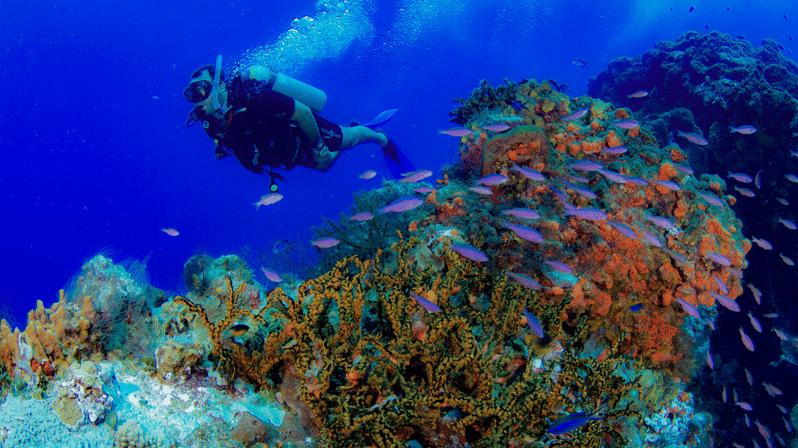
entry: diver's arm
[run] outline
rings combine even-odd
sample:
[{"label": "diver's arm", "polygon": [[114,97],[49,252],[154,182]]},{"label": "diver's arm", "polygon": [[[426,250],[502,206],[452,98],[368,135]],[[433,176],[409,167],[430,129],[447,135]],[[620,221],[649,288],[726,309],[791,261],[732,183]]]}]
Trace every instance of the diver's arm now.
[{"label": "diver's arm", "polygon": [[321,137],[316,121],[311,110],[308,106],[301,102],[294,100],[295,105],[294,109],[294,113],[289,120],[296,122],[301,130],[304,132],[309,139],[309,141],[314,143],[318,141]]}]

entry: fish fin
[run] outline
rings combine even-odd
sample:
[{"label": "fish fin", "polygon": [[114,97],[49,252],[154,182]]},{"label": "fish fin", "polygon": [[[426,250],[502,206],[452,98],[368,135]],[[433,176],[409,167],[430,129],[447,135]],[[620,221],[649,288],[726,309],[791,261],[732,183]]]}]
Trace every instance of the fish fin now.
[{"label": "fish fin", "polygon": [[390,120],[399,109],[397,108],[395,109],[391,109],[385,110],[380,113],[376,116],[370,121],[358,125],[369,127],[367,128],[373,129],[386,123]]},{"label": "fish fin", "polygon": [[394,178],[399,179],[403,178],[402,173],[415,171],[415,168],[409,160],[399,149],[391,139],[388,139],[388,144],[382,148],[382,150],[386,163]]}]

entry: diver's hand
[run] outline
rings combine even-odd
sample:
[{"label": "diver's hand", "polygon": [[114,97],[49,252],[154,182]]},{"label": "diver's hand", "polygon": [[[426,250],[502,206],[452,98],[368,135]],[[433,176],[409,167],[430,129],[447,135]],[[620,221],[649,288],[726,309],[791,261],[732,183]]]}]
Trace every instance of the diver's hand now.
[{"label": "diver's hand", "polygon": [[323,139],[319,138],[316,144],[316,148],[314,149],[314,153],[319,157],[326,157],[329,153],[329,149]]}]

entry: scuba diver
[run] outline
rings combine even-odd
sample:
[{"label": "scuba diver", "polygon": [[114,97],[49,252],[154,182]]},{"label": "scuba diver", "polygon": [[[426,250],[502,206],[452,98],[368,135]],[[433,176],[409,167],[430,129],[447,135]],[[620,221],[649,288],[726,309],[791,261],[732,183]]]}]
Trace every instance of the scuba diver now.
[{"label": "scuba diver", "polygon": [[276,178],[285,182],[284,177],[274,172],[274,168],[290,170],[298,165],[321,171],[328,171],[342,151],[362,143],[373,142],[380,145],[394,176],[414,169],[408,160],[382,131],[373,129],[388,121],[398,109],[384,111],[373,120],[362,125],[352,122],[350,127],[342,127],[318,115],[326,102],[326,95],[323,91],[282,74],[277,74],[262,66],[249,67],[231,79],[224,78],[221,66],[222,56],[218,54],[215,65],[206,65],[193,72],[189,86],[184,91],[185,98],[196,105],[186,123],[187,127],[199,121],[207,134],[216,142],[215,155],[218,160],[233,154],[243,167],[255,173],[271,175],[270,192],[277,192]]}]

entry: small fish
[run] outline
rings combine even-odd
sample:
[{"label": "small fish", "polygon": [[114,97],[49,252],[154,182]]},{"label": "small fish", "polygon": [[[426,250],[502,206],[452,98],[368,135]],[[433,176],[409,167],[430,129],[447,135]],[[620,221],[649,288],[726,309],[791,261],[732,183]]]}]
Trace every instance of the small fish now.
[{"label": "small fish", "polygon": [[573,272],[572,268],[566,264],[558,261],[548,260],[543,262],[548,265],[557,271],[569,274],[572,274]]},{"label": "small fish", "polygon": [[727,171],[727,178],[731,178],[743,183],[749,183],[753,182],[753,178],[749,175],[744,173],[736,173],[729,171]]},{"label": "small fish", "polygon": [[748,134],[752,134],[756,132],[757,128],[753,126],[749,125],[745,125],[737,127],[730,126],[730,133]]},{"label": "small fish", "polygon": [[430,313],[436,313],[441,312],[441,308],[437,305],[429,300],[411,292],[410,294],[412,298],[414,298],[418,303],[418,304]]},{"label": "small fish", "polygon": [[424,200],[417,197],[411,196],[406,196],[397,199],[387,206],[383,207],[378,210],[379,214],[383,214],[389,212],[393,212],[397,213],[414,209],[418,207],[424,203]]},{"label": "small fish", "polygon": [[296,240],[292,241],[285,240],[279,239],[273,243],[272,248],[272,252],[278,255],[282,253],[287,249],[295,251],[294,246],[297,242]]},{"label": "small fish", "polygon": [[449,248],[453,250],[462,256],[473,261],[480,262],[484,262],[488,260],[488,258],[486,254],[480,250],[472,246],[463,244],[451,244]]},{"label": "small fish", "polygon": [[530,227],[521,225],[514,224],[505,221],[502,225],[506,228],[512,231],[518,237],[531,242],[539,243],[544,241],[545,239],[538,231]]},{"label": "small fish", "polygon": [[524,306],[523,313],[526,319],[528,325],[530,329],[537,337],[541,338],[545,338],[545,333],[541,324],[538,319],[527,310],[526,306]]},{"label": "small fish", "polygon": [[677,227],[672,221],[666,218],[657,216],[646,216],[645,219],[651,222],[657,226],[666,229],[673,229]]},{"label": "small fish", "polygon": [[709,252],[705,255],[713,261],[721,265],[725,266],[729,266],[733,263],[731,261],[727,256],[713,252]]},{"label": "small fish", "polygon": [[732,187],[742,195],[751,198],[756,196],[756,193],[749,189],[737,187],[737,186]]},{"label": "small fish", "polygon": [[631,119],[626,119],[624,120],[619,120],[612,123],[612,125],[616,126],[623,129],[632,129],[636,128],[640,126],[638,121]]},{"label": "small fish", "polygon": [[510,129],[510,125],[509,125],[505,123],[500,123],[498,124],[494,124],[482,127],[484,128],[482,129],[489,131],[499,133],[499,132],[503,132],[509,129]]},{"label": "small fish", "polygon": [[706,358],[707,364],[709,367],[709,368],[714,370],[715,365],[714,362],[713,358],[709,350],[707,350],[706,353]]},{"label": "small fish", "polygon": [[582,68],[587,67],[588,61],[580,58],[575,58],[571,60],[571,63],[578,67]]},{"label": "small fish", "polygon": [[779,404],[776,404],[776,405],[783,414],[789,414],[789,410],[783,406]]},{"label": "small fish", "polygon": [[709,144],[709,141],[702,136],[698,134],[690,132],[685,132],[677,129],[677,136],[682,137],[693,143],[701,146],[705,146]]},{"label": "small fish", "polygon": [[772,244],[766,240],[757,238],[752,236],[751,241],[758,245],[760,247],[766,250],[772,250],[773,248]]},{"label": "small fish", "polygon": [[266,278],[273,282],[278,283],[282,282],[283,280],[276,272],[271,269],[262,266],[261,268]]},{"label": "small fish", "polygon": [[686,174],[690,175],[694,174],[694,170],[690,167],[686,165],[676,163],[672,163],[673,166],[678,170]]},{"label": "small fish", "polygon": [[360,212],[350,217],[351,220],[360,221],[366,221],[374,218],[376,216],[372,213],[368,212]]},{"label": "small fish", "polygon": [[452,128],[454,129],[442,130],[444,131],[439,131],[440,134],[457,137],[461,137],[469,135],[473,133],[474,132],[469,129],[463,128]]},{"label": "small fish", "polygon": [[695,7],[693,6],[691,6],[688,11],[689,13],[694,11],[695,9]]},{"label": "small fish", "polygon": [[778,318],[779,316],[779,314],[777,313],[768,313],[764,314],[764,317],[772,319]]},{"label": "small fish", "polygon": [[740,327],[739,330],[741,337],[741,339],[745,347],[750,351],[755,351],[755,347],[753,342],[749,336],[745,333],[742,327]]},{"label": "small fish", "polygon": [[527,208],[512,208],[514,209],[503,210],[501,213],[505,215],[509,215],[517,217],[523,219],[536,219],[542,217],[539,213],[534,210]]},{"label": "small fish", "polygon": [[402,183],[413,183],[418,182],[431,176],[433,171],[427,170],[419,170],[414,172],[406,173],[401,174],[404,176],[399,182]]},{"label": "small fish", "polygon": [[638,90],[627,96],[627,98],[641,98],[645,97],[649,95],[649,92],[645,90]]},{"label": "small fish", "polygon": [[794,230],[798,229],[798,225],[797,225],[792,221],[787,219],[781,218],[779,218],[778,222],[779,222],[789,229]]},{"label": "small fish", "polygon": [[748,286],[748,287],[751,291],[754,297],[755,302],[759,305],[761,305],[762,292],[758,288],[751,284],[746,285]]},{"label": "small fish", "polygon": [[771,397],[775,397],[783,395],[783,391],[777,387],[769,383],[765,382],[763,382],[763,386],[764,386],[767,392]]},{"label": "small fish", "polygon": [[789,205],[789,201],[787,199],[778,197],[780,198],[777,198],[775,199],[783,205],[787,206]]},{"label": "small fish", "polygon": [[414,192],[425,194],[430,193],[435,190],[434,189],[430,187],[418,187],[413,189]]},{"label": "small fish", "polygon": [[514,280],[523,286],[535,290],[540,290],[542,287],[536,280],[529,276],[524,274],[511,272],[512,271],[506,271],[506,275]]},{"label": "small fish", "polygon": [[566,433],[586,424],[593,420],[601,420],[603,417],[588,416],[586,413],[579,412],[558,419],[553,422],[548,429],[549,433],[557,435]]},{"label": "small fish", "polygon": [[599,209],[593,208],[582,208],[580,209],[567,210],[565,213],[565,216],[572,216],[587,220],[594,221],[599,221],[606,220],[607,216],[605,212]]},{"label": "small fish", "polygon": [[755,185],[757,189],[761,189],[761,180],[760,173],[761,175],[761,171],[762,170],[758,171],[754,177],[754,185]]},{"label": "small fish", "polygon": [[481,195],[491,195],[493,194],[493,190],[488,187],[484,186],[472,186],[474,187],[469,187],[467,188],[468,190]]},{"label": "small fish", "polygon": [[794,266],[795,264],[795,262],[790,258],[780,253],[779,252],[779,257],[781,258],[783,262],[789,266]]},{"label": "small fish", "polygon": [[744,415],[744,419],[746,426],[750,428],[751,427],[751,423],[750,418],[748,414],[749,413],[745,413]]},{"label": "small fish", "polygon": [[793,431],[793,429],[790,423],[783,417],[782,418],[783,421],[784,423],[786,431],[792,433]]},{"label": "small fish", "polygon": [[633,312],[637,312],[643,310],[645,307],[646,306],[642,303],[638,303],[631,305],[629,308],[629,310]]},{"label": "small fish", "polygon": [[597,198],[597,196],[592,190],[585,188],[578,187],[572,184],[571,188],[572,190],[581,196],[588,199],[593,199]]},{"label": "small fish", "polygon": [[672,191],[680,191],[681,187],[676,182],[663,180],[652,180],[651,182]]},{"label": "small fish", "polygon": [[650,243],[656,247],[662,247],[662,243],[658,237],[647,232],[642,232],[643,235],[646,239]]},{"label": "small fish", "polygon": [[725,283],[720,279],[714,275],[712,275],[712,278],[716,283],[723,294],[728,294],[729,290]]},{"label": "small fish", "polygon": [[538,181],[542,181],[546,179],[544,175],[536,170],[514,164],[513,168],[510,168],[518,172],[524,177],[528,179]]},{"label": "small fish", "polygon": [[746,377],[746,381],[748,382],[749,386],[753,386],[753,377],[749,370],[746,368],[744,368],[744,372]]},{"label": "small fish", "polygon": [[735,404],[744,410],[749,411],[753,411],[753,408],[749,403],[745,402],[736,402]]},{"label": "small fish", "polygon": [[794,174],[786,174],[785,177],[787,180],[794,183],[798,183],[798,176],[797,176]]},{"label": "small fish", "polygon": [[568,165],[568,167],[575,170],[586,171],[596,171],[601,169],[605,166],[602,164],[588,160],[581,160],[583,161],[576,162]]},{"label": "small fish", "polygon": [[160,230],[168,235],[175,237],[174,236],[179,236],[179,232],[176,229],[172,228],[163,228]]},{"label": "small fish", "polygon": [[366,170],[358,176],[361,179],[370,179],[375,177],[377,173],[373,170]]},{"label": "small fish", "polygon": [[789,340],[789,336],[783,332],[775,328],[773,328],[772,331],[776,334],[778,338],[784,341],[788,341]]},{"label": "small fish", "polygon": [[340,243],[340,240],[330,237],[324,237],[311,242],[311,244],[320,248],[324,249],[333,247]]},{"label": "small fish", "polygon": [[583,117],[589,112],[590,108],[591,107],[587,106],[582,108],[581,108],[564,117],[563,118],[564,121],[571,121],[576,120]]},{"label": "small fish", "polygon": [[256,206],[256,211],[261,206],[271,205],[283,199],[282,195],[278,193],[271,193],[261,197],[259,201],[253,204]]},{"label": "small fish", "polygon": [[709,295],[716,299],[720,305],[731,311],[735,312],[739,312],[740,308],[736,301],[727,296],[716,293],[710,290]]},{"label": "small fish", "polygon": [[478,185],[490,186],[494,186],[502,184],[508,181],[509,179],[508,177],[502,174],[490,174],[478,179],[475,183]]},{"label": "small fish", "polygon": [[719,206],[723,206],[724,202],[716,196],[715,196],[711,194],[703,193],[699,193],[699,196],[706,201],[713,205]]},{"label": "small fish", "polygon": [[758,431],[765,439],[769,441],[771,438],[771,434],[768,428],[764,425],[760,423],[757,418],[754,422],[754,423],[757,427]]},{"label": "small fish", "polygon": [[640,177],[634,176],[630,176],[626,175],[628,176],[624,176],[625,182],[631,184],[639,186],[643,186],[648,185],[648,181],[647,180]]},{"label": "small fish", "polygon": [[608,220],[607,223],[624,236],[631,239],[637,239],[638,236],[634,229],[624,224],[617,222]]},{"label": "small fish", "polygon": [[614,155],[619,155],[628,152],[628,148],[624,146],[615,146],[617,147],[613,147],[602,149],[602,153]]},{"label": "small fish", "polygon": [[698,308],[694,305],[684,300],[677,296],[673,301],[679,304],[686,313],[691,316],[697,319],[701,318]]},{"label": "small fish", "polygon": [[619,173],[612,171],[602,169],[596,170],[604,176],[604,177],[613,182],[620,183],[626,183],[629,179],[625,176]]},{"label": "small fish", "polygon": [[722,394],[721,394],[723,402],[726,403],[728,400],[727,391],[725,385],[722,390]]}]

